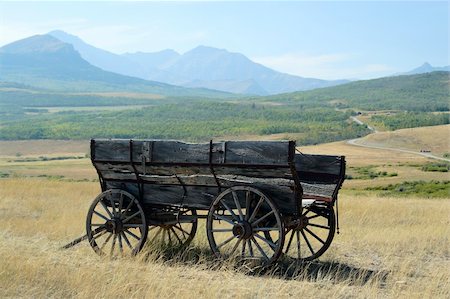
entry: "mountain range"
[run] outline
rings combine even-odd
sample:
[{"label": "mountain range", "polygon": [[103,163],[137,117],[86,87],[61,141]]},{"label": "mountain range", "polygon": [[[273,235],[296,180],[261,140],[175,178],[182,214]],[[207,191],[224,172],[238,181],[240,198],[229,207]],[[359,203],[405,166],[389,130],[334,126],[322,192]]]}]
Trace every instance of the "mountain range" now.
[{"label": "mountain range", "polygon": [[49,34],[64,42],[71,44],[80,54],[86,60],[93,65],[108,71],[149,80],[188,87],[201,87],[235,93],[263,95],[305,90],[338,85],[349,81],[341,80],[330,81],[312,78],[305,78],[279,72],[252,61],[243,54],[230,52],[224,49],[220,49],[204,46],[199,46],[183,54],[169,49],[152,53],[139,52],[135,53],[115,54],[95,47],[86,43],[77,37],[58,30],[50,32]]},{"label": "mountain range", "polygon": [[[4,46],[0,48],[0,81],[18,83],[50,90],[80,92],[142,92],[168,96],[223,97],[230,97],[234,94],[261,95],[269,95],[297,91],[302,91],[339,85],[348,82],[344,80],[329,81],[295,76],[278,72],[252,61],[242,54],[205,46],[199,46],[183,54],[169,49],[152,53],[133,53],[117,54],[89,45],[79,38],[61,31],[53,31],[48,34],[29,37]],[[422,66],[408,72],[394,75],[419,74],[436,71],[449,71],[450,67],[434,67],[425,62]]]},{"label": "mountain range", "polygon": [[186,96],[219,97],[230,96],[223,92],[199,88],[186,88],[153,81],[144,80],[136,77],[127,76],[104,70],[91,64],[80,56],[71,44],[65,43],[50,35],[36,35],[31,37],[14,42],[0,48],[0,81],[18,83],[36,87],[58,91],[95,92],[142,92],[168,96]]}]

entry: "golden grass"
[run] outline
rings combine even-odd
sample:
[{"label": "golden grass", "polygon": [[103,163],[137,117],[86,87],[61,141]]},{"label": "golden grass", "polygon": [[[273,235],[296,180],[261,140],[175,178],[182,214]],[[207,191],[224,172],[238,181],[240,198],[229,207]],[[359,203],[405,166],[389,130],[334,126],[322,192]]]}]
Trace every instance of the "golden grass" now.
[{"label": "golden grass", "polygon": [[442,156],[445,153],[450,152],[450,125],[442,125],[438,126],[422,127],[416,128],[404,129],[388,132],[380,132],[376,134],[371,134],[363,138],[358,142],[361,144],[405,149],[415,151],[426,150],[430,150],[433,154]]},{"label": "golden grass", "polygon": [[89,153],[90,142],[87,140],[22,140],[18,141],[0,141],[0,156],[14,156],[18,153],[24,156],[38,156],[43,155],[47,156],[56,155],[83,155]]},{"label": "golden grass", "polygon": [[387,198],[344,192],[340,198],[341,234],[337,235],[330,249],[318,262],[296,268],[283,264],[266,271],[251,271],[228,262],[217,262],[209,252],[203,224],[201,225],[192,247],[184,254],[176,254],[169,259],[163,254],[141,254],[133,259],[110,260],[96,256],[86,243],[69,250],[58,250],[60,246],[83,233],[86,213],[90,203],[100,190],[96,183],[56,181],[26,178],[28,179],[0,179],[0,219],[2,223],[0,231],[0,297],[68,297],[91,298],[105,297],[164,298],[168,297],[181,298],[299,298],[303,296],[322,298],[326,297],[335,298],[450,298],[450,218],[450,201],[446,199],[436,200]]}]

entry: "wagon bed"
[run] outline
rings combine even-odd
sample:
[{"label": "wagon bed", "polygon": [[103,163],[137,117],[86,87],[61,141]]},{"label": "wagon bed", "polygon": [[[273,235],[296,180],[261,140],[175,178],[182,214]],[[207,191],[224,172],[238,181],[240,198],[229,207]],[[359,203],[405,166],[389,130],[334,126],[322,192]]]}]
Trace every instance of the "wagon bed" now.
[{"label": "wagon bed", "polygon": [[345,158],[341,156],[311,155],[296,153],[295,141],[237,141],[213,142],[198,144],[167,140],[130,140],[92,139],[91,144],[91,160],[99,176],[102,192],[92,205],[87,218],[87,235],[95,251],[104,253],[106,244],[111,244],[110,254],[123,253],[127,246],[133,255],[140,250],[147,239],[154,243],[158,239],[167,245],[187,245],[195,234],[198,219],[206,218],[208,240],[214,253],[222,257],[240,253],[241,258],[258,259],[268,263],[275,261],[281,254],[302,260],[318,258],[328,247],[334,235],[335,225],[334,205],[345,175]]}]

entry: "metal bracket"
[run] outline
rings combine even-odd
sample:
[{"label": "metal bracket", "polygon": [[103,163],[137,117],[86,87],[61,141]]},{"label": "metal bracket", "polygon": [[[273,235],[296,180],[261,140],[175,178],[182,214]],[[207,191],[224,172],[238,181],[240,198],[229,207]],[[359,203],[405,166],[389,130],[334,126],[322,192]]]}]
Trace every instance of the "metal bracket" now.
[{"label": "metal bracket", "polygon": [[212,161],[213,146],[213,142],[214,141],[210,140],[209,155],[209,164],[210,170],[214,178],[218,188],[220,194],[222,188],[220,182],[217,177],[215,173]]}]

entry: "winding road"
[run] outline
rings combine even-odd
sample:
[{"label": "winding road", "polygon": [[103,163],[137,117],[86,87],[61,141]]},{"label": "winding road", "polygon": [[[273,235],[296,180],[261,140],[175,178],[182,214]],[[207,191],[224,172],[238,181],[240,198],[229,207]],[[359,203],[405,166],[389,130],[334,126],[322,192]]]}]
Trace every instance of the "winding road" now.
[{"label": "winding road", "polygon": [[[430,153],[419,152],[415,151],[398,148],[384,147],[382,146],[368,145],[357,142],[360,141],[365,137],[362,137],[353,139],[347,141],[347,145],[348,144],[361,147],[378,149],[395,151],[400,152],[418,155],[424,157],[443,161],[450,162],[450,159],[445,158],[436,156]],[[374,128],[364,123],[360,120],[353,116],[351,116],[351,120],[361,125],[366,125],[373,133],[371,134],[375,134],[379,132]]]}]

